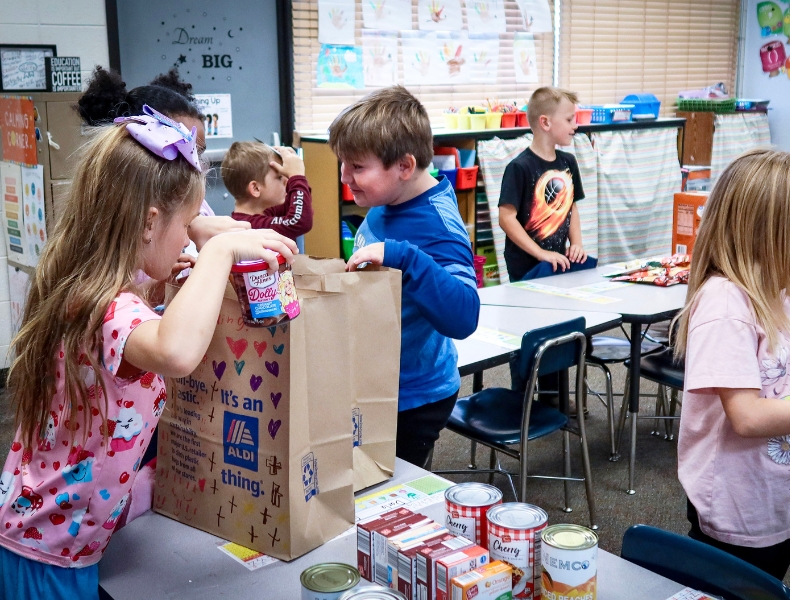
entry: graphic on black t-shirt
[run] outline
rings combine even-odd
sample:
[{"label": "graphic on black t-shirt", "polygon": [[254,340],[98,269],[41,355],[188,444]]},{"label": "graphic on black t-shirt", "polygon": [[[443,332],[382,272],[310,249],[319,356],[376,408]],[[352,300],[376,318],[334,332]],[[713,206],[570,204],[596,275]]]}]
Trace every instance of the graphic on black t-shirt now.
[{"label": "graphic on black t-shirt", "polygon": [[[574,188],[571,175],[569,171],[549,170],[541,175],[535,186],[529,219],[524,226],[527,232],[541,247],[552,246],[550,238],[562,230],[562,243],[567,236],[566,220],[573,205],[574,197]],[[542,244],[545,239],[549,244]]]}]

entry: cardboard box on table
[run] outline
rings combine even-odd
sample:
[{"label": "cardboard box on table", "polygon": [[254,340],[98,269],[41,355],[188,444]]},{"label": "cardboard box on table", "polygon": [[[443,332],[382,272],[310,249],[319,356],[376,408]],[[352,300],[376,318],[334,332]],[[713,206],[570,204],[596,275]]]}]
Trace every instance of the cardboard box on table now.
[{"label": "cardboard box on table", "polygon": [[693,248],[700,224],[705,204],[710,192],[682,192],[674,194],[672,238],[672,254],[692,254]]},{"label": "cardboard box on table", "polygon": [[[302,312],[294,321],[267,328],[245,327],[236,293],[228,283],[214,335],[203,361],[189,377],[168,381],[169,401],[161,419],[154,510],[179,521],[284,560],[295,559],[349,528],[354,523],[354,445],[352,407],[363,408],[362,425],[394,411],[389,427],[394,461],[400,333],[400,272],[388,270],[346,274],[338,271],[337,261],[300,257],[294,271]],[[356,388],[371,389],[361,367],[383,374],[393,389],[380,385],[382,409],[374,402],[369,414],[366,400],[355,402]],[[355,351],[369,344],[354,342],[356,333],[376,337],[377,349],[362,365],[354,368]],[[374,459],[359,462],[369,466]],[[369,476],[372,469],[360,467]],[[359,319],[371,319],[361,326]]]}]

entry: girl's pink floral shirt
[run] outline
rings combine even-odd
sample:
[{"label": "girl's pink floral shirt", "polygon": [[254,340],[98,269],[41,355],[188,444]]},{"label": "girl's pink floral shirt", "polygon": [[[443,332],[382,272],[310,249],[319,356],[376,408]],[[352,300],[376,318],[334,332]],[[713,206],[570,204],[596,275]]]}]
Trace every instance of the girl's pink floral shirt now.
[{"label": "girl's pink floral shirt", "polygon": [[[123,292],[113,301],[105,315],[103,327],[102,368],[98,375],[90,366],[82,365],[81,371],[90,395],[87,403],[79,406],[78,410],[91,410],[94,417],[86,439],[78,423],[70,424],[64,398],[64,357],[61,351],[57,359],[57,382],[46,430],[32,448],[23,447],[18,431],[0,477],[0,545],[27,558],[63,567],[82,567],[92,565],[100,559],[130,499],[130,492],[144,452],[153,434],[167,397],[164,381],[159,375],[143,372],[124,379],[117,376],[128,336],[140,323],[161,318],[134,294]],[[107,393],[108,436],[105,442],[98,408],[104,401],[97,375],[103,378]],[[76,427],[73,444],[69,442],[70,427]]]}]

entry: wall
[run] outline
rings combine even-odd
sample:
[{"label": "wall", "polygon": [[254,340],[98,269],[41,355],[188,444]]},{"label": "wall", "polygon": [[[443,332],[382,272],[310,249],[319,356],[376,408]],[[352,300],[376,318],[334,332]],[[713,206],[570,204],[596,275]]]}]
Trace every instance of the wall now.
[{"label": "wall", "polygon": [[[191,0],[187,2],[171,0],[117,0],[121,72],[129,88],[146,84],[158,74],[176,64],[183,79],[191,83],[195,94],[231,94],[233,138],[207,138],[207,149],[212,150],[227,149],[233,141],[259,139],[271,143],[272,133],[280,130],[278,58],[276,4],[273,0],[230,0],[223,2],[212,0]],[[209,173],[207,184],[207,200],[217,214],[229,214],[233,208],[233,198],[228,196],[216,169]]]},{"label": "wall", "polygon": [[2,0],[0,11],[0,40],[5,44],[56,44],[58,56],[79,56],[81,61],[83,83],[87,81],[95,64],[108,65],[109,60],[104,0]]},{"label": "wall", "polygon": [[[741,37],[742,46],[740,72],[740,85],[739,98],[770,99],[768,116],[771,132],[772,143],[786,151],[790,151],[790,85],[790,69],[785,68],[778,75],[771,77],[763,71],[760,55],[760,49],[764,44],[774,41],[781,42],[786,55],[790,56],[790,46],[788,42],[790,35],[790,24],[786,25],[785,32],[764,37],[761,32],[757,16],[757,4],[764,0],[745,0],[743,4],[744,16]],[[787,1],[772,0],[783,11],[790,11]]]}]

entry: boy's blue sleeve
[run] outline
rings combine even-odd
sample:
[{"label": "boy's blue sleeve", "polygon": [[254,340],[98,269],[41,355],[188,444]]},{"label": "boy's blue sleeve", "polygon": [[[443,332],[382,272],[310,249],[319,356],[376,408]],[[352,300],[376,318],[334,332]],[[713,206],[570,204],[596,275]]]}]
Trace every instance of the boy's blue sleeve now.
[{"label": "boy's blue sleeve", "polygon": [[480,301],[477,291],[472,265],[456,264],[443,267],[428,254],[409,242],[387,239],[385,243],[384,266],[401,269],[403,290],[410,295],[418,306],[421,313],[440,334],[455,339],[465,339],[477,329],[480,307]]}]

